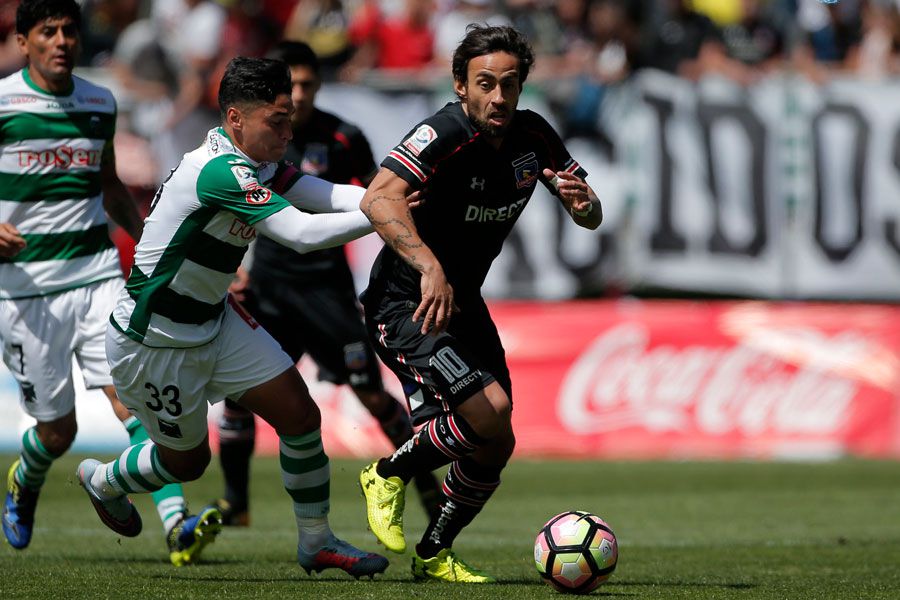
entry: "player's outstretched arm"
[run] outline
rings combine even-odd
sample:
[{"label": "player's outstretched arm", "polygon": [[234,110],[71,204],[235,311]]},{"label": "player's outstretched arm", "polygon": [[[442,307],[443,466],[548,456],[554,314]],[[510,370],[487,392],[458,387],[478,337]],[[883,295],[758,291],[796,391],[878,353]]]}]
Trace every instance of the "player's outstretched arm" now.
[{"label": "player's outstretched arm", "polygon": [[372,226],[364,214],[359,211],[344,213],[318,214],[308,214],[287,206],[253,225],[261,233],[283,245],[301,253],[342,245],[354,240],[373,231]]},{"label": "player's outstretched arm", "polygon": [[421,273],[421,289],[422,299],[413,316],[415,322],[422,320],[422,333],[437,333],[445,330],[455,307],[452,287],[447,280],[439,261],[418,234],[411,214],[409,200],[412,190],[407,182],[388,169],[382,169],[369,186],[361,202],[360,207],[384,241],[407,263]]},{"label": "player's outstretched arm", "polygon": [[574,222],[580,226],[594,231],[602,222],[602,209],[600,201],[587,182],[573,174],[563,171],[555,172],[549,169],[544,169],[543,173],[555,188],[561,201],[572,217]]},{"label": "player's outstretched arm", "polygon": [[[360,210],[360,205],[365,189],[356,185],[346,184],[336,184],[311,175],[301,176],[294,166],[288,167],[299,175],[299,179],[283,176],[276,178],[282,181],[287,180],[290,184],[279,186],[279,181],[272,181],[272,189],[278,193],[296,207],[308,212],[321,213],[346,212],[354,212]],[[424,202],[422,192],[417,191],[406,197],[410,208],[414,208]]]},{"label": "player's outstretched arm", "polygon": [[[301,176],[295,167],[289,166],[290,171],[276,178],[293,182],[283,187],[279,186],[279,181],[275,181],[272,186],[274,190],[296,207],[306,211],[318,213],[351,212],[358,211],[363,194],[365,190],[361,187],[353,185],[332,183],[311,175]],[[297,175],[292,175],[291,171]]]}]

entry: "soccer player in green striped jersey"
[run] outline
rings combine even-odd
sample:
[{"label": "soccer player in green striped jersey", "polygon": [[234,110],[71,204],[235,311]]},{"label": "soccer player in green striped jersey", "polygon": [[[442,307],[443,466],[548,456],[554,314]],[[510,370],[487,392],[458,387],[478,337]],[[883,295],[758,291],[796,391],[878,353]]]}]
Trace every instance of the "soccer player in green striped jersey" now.
[{"label": "soccer player in green striped jersey", "polygon": [[297,560],[306,573],[336,567],[357,578],[385,571],[387,558],[360,550],[333,535],[329,526],[330,470],[320,435],[320,414],[292,360],[277,343],[227,292],[246,250],[258,232],[300,253],[340,245],[373,231],[366,217],[358,209],[364,190],[358,186],[334,184],[306,175],[281,160],[292,137],[290,72],[284,61],[237,57],[230,62],[221,81],[218,97],[223,126],[210,130],[200,147],[186,154],[158,191],[136,250],[133,269],[113,311],[107,333],[107,354],[118,395],[148,430],[152,443],[132,446],[116,460],[105,464],[87,458],[76,473],[103,522],[122,535],[133,535],[139,518],[127,494],[151,492],[166,484],[198,479],[209,465],[208,404],[229,398],[268,421],[278,433],[282,481],[292,500],[298,531]]},{"label": "soccer player in green striped jersey", "polygon": [[[123,283],[116,249],[108,237],[107,214],[137,240],[143,227],[135,203],[117,175],[113,145],[117,104],[109,91],[73,75],[72,70],[79,48],[80,9],[74,0],[23,0],[16,11],[17,43],[28,63],[22,70],[0,81],[0,325],[3,360],[21,386],[22,406],[38,423],[24,433],[20,455],[10,469],[2,517],[3,532],[12,547],[23,550],[30,543],[38,496],[49,467],[70,447],[77,430],[71,365],[73,356],[79,361],[87,388],[102,388],[128,432],[132,445],[147,439],[147,432],[118,400],[105,355],[105,330],[109,315]],[[173,484],[157,492],[154,498],[167,535],[172,562],[190,562],[201,548],[193,538],[194,522],[187,520],[181,485]]]}]

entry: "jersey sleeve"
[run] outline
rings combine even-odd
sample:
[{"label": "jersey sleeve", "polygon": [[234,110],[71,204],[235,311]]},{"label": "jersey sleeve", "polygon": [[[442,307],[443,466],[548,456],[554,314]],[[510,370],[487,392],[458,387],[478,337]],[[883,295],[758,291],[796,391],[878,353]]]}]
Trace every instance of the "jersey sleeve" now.
[{"label": "jersey sleeve", "polygon": [[[536,131],[546,144],[550,163],[549,168],[555,172],[564,171],[571,173],[583,180],[588,176],[587,172],[569,153],[560,137],[550,124],[541,116],[531,111],[524,111],[530,122],[528,126]],[[542,182],[549,190],[555,194],[555,188],[551,186],[542,173],[538,176]]]},{"label": "jersey sleeve", "polygon": [[252,225],[285,208],[291,204],[284,198],[259,182],[256,168],[238,156],[226,154],[217,157],[207,163],[202,169],[197,181],[197,197],[202,205],[217,207],[232,213],[244,223]]},{"label": "jersey sleeve", "polygon": [[409,183],[412,188],[417,190],[423,188],[439,162],[453,153],[455,149],[468,140],[467,133],[450,120],[436,114],[420,123],[404,136],[403,140],[392,149],[380,165],[390,170]]}]

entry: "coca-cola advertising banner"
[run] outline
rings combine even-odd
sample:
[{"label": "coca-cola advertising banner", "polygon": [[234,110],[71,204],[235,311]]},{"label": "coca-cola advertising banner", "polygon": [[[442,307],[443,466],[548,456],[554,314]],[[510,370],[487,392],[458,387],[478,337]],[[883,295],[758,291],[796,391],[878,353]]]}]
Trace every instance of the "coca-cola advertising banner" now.
[{"label": "coca-cola advertising banner", "polygon": [[503,305],[493,307],[508,352],[514,385],[514,417],[519,455],[559,455],[587,457],[826,458],[839,455],[900,456],[898,409],[900,398],[900,307],[755,303],[621,302]]},{"label": "coca-cola advertising banner", "polygon": [[[504,343],[513,381],[514,417],[518,457],[636,458],[829,458],[845,455],[900,457],[900,307],[838,304],[705,303],[624,300],[558,303],[497,303],[490,306]],[[315,382],[315,366],[305,361],[300,367],[322,412],[324,442],[331,455],[371,456],[391,451],[381,431],[348,389]],[[262,434],[258,446],[265,451],[277,451],[275,436]],[[396,379],[387,371],[384,377],[390,391],[400,395]]]}]

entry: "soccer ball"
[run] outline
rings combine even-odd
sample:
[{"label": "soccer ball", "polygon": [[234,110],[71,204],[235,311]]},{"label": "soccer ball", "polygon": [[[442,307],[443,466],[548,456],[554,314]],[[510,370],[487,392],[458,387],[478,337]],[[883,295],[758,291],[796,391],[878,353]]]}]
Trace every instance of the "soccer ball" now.
[{"label": "soccer ball", "polygon": [[540,530],[535,541],[534,552],[535,565],[542,578],[557,591],[568,593],[588,593],[607,580],[615,569],[618,557],[617,540],[610,526],[597,516],[584,511],[568,511],[554,516]]}]

